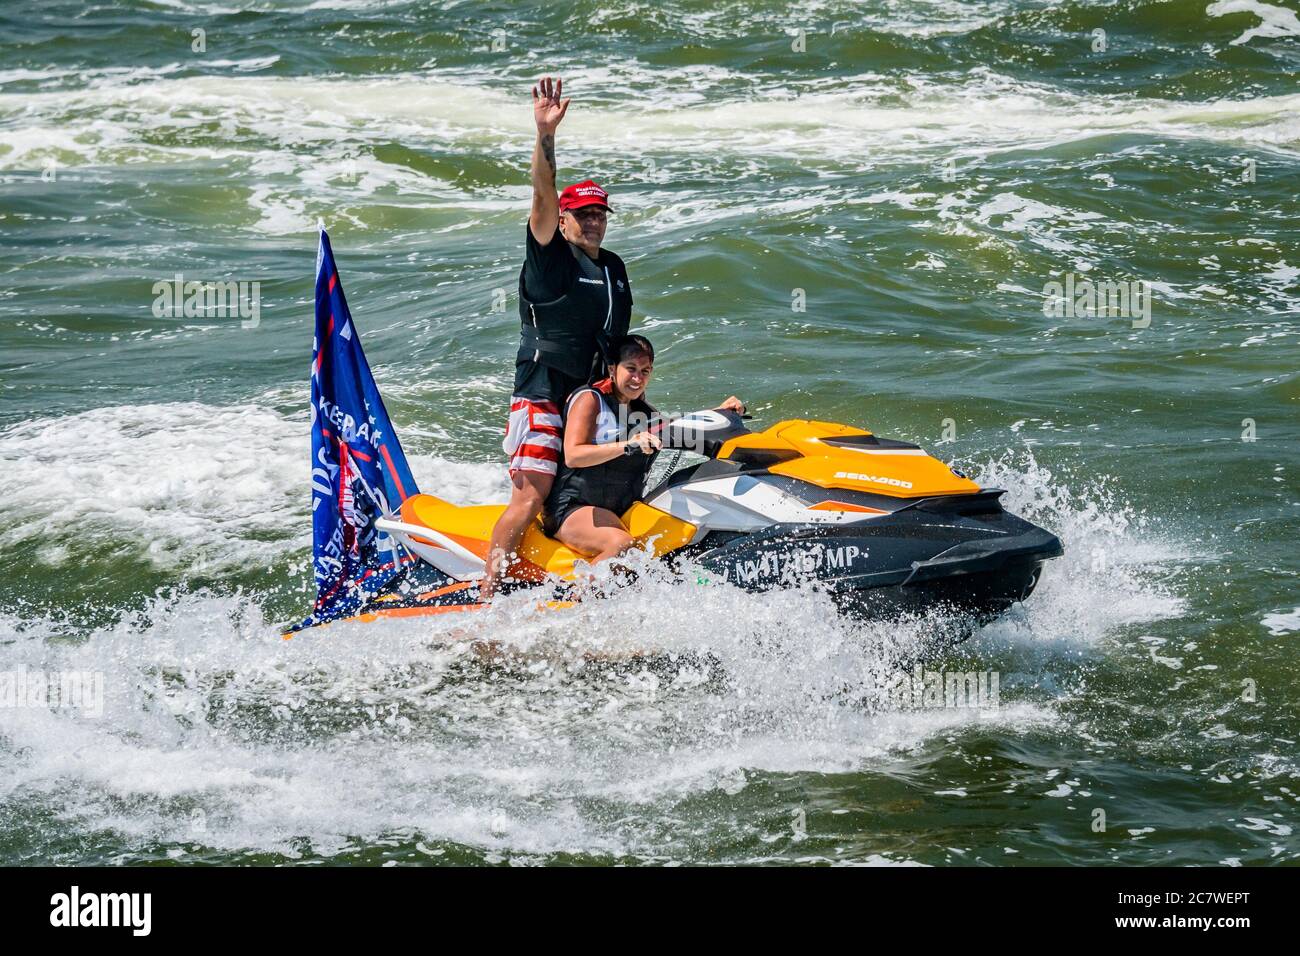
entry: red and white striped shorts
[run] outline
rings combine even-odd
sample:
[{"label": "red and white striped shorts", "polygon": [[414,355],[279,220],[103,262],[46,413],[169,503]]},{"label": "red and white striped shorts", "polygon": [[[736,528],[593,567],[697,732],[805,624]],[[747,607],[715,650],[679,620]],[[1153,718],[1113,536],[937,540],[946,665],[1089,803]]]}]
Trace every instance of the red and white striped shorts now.
[{"label": "red and white striped shorts", "polygon": [[511,475],[519,471],[532,471],[555,476],[562,446],[562,419],[557,405],[549,401],[537,401],[514,396],[502,449],[510,458],[509,471]]}]

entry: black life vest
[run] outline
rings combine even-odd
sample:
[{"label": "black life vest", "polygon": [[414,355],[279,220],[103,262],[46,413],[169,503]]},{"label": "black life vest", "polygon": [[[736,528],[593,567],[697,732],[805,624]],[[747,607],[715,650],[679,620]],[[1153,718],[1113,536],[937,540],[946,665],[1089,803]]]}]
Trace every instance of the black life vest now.
[{"label": "black life vest", "polygon": [[[574,509],[587,505],[604,508],[620,516],[641,496],[646,478],[657,453],[622,455],[600,465],[578,468],[569,467],[561,457],[556,478],[545,504],[543,517],[545,530],[552,535]],[[566,428],[573,401],[587,392],[595,393],[600,401],[593,444],[625,440],[632,436],[623,434],[621,426],[636,425],[635,414],[648,425],[656,414],[654,408],[640,398],[628,404],[628,420],[619,422],[619,403],[614,399],[612,381],[607,378],[592,385],[574,390],[563,412]],[[633,434],[645,428],[630,428]]]},{"label": "black life vest", "polygon": [[625,267],[620,258],[607,250],[602,250],[600,266],[575,244],[567,243],[578,266],[564,295],[549,302],[532,302],[525,294],[523,269],[519,281],[521,340],[516,361],[533,361],[557,370],[573,378],[589,382],[604,375],[612,343],[628,333],[631,315],[631,293]]}]

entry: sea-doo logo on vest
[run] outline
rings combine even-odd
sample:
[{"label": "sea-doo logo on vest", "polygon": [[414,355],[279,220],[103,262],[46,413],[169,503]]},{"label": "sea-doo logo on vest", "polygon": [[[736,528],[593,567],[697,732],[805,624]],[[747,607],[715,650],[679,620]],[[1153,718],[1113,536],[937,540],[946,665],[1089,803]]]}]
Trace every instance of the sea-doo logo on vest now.
[{"label": "sea-doo logo on vest", "polygon": [[737,561],[723,571],[723,578],[743,585],[764,582],[795,584],[801,579],[822,572],[846,571],[852,569],[857,559],[867,557],[868,552],[856,545],[845,545],[833,548],[816,545],[810,548],[789,550],[782,552],[766,552],[751,560]]},{"label": "sea-doo logo on vest", "polygon": [[578,277],[578,281],[583,283],[603,285],[605,284],[603,280],[595,279],[584,277]]},{"label": "sea-doo logo on vest", "polygon": [[893,478],[869,475],[851,472],[840,471],[835,473],[834,479],[843,479],[873,483],[884,484],[905,489],[912,489],[913,483]]}]

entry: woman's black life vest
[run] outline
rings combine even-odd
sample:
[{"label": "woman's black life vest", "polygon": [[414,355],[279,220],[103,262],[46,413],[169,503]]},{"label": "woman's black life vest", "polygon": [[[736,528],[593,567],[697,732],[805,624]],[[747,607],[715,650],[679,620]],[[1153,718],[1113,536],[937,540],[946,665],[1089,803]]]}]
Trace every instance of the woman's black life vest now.
[{"label": "woman's black life vest", "polygon": [[522,268],[519,281],[521,340],[516,361],[533,361],[557,370],[573,378],[588,382],[603,375],[610,356],[610,345],[628,333],[631,314],[631,295],[625,267],[620,258],[607,250],[601,250],[601,265],[594,261],[576,245],[567,243],[578,264],[565,295],[549,302],[532,302],[525,294]]},{"label": "woman's black life vest", "polygon": [[[561,453],[558,472],[544,506],[543,523],[547,534],[553,536],[568,515],[577,508],[589,505],[607,509],[620,517],[641,495],[647,475],[657,453],[624,454],[600,465],[576,468],[567,466]],[[599,401],[595,432],[591,443],[602,444],[626,440],[649,426],[655,415],[655,409],[642,399],[637,399],[625,406],[624,420],[620,421],[619,404],[614,397],[612,380],[607,378],[592,385],[575,390],[569,398],[564,411],[566,427],[573,402],[584,393],[594,393]]]}]

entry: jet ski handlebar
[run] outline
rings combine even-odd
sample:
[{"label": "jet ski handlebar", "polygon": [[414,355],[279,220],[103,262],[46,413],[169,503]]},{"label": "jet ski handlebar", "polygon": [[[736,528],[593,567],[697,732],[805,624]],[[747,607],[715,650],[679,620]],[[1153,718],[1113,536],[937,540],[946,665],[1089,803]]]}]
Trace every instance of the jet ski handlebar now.
[{"label": "jet ski handlebar", "polygon": [[728,409],[707,409],[675,417],[664,416],[651,426],[651,431],[660,437],[664,450],[686,450],[710,457],[716,457],[723,444],[732,438],[752,433],[743,423],[746,417]]}]

